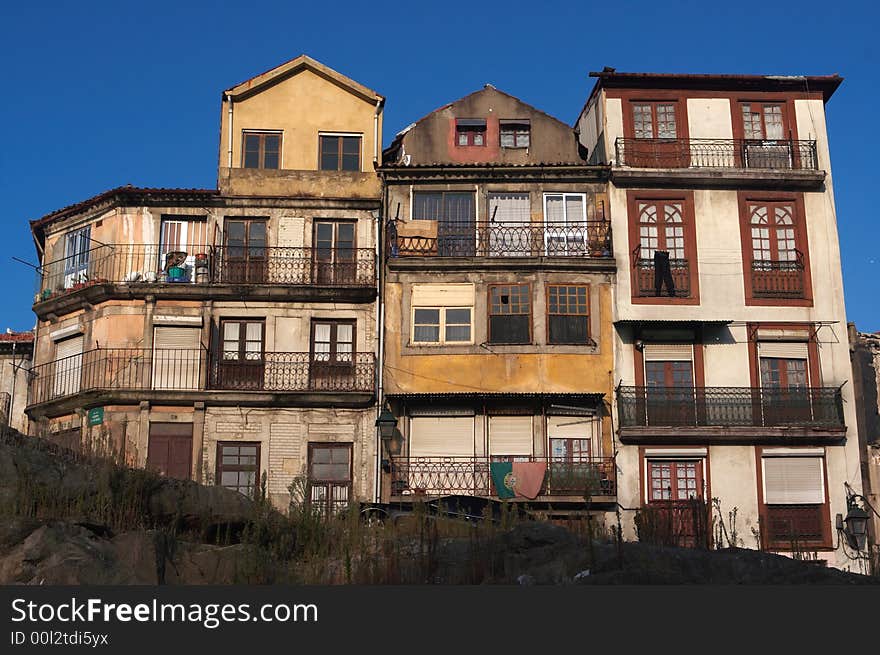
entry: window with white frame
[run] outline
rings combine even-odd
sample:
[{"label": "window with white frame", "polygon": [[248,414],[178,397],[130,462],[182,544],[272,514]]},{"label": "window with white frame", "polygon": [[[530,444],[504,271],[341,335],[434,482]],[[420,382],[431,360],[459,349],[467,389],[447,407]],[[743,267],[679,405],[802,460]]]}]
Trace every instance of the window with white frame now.
[{"label": "window with white frame", "polygon": [[474,284],[415,284],[412,289],[411,312],[411,344],[427,345],[466,344],[473,342],[473,326]]},{"label": "window with white frame", "polygon": [[545,244],[548,255],[577,253],[586,251],[586,233],[587,207],[586,194],[576,193],[544,193]]}]

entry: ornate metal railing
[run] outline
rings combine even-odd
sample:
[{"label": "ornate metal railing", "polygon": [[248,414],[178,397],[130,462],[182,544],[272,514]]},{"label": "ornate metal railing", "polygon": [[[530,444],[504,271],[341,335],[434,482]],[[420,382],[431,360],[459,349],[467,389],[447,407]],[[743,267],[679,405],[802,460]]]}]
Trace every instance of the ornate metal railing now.
[{"label": "ornate metal railing", "polygon": [[615,156],[617,165],[638,168],[728,168],[790,170],[818,170],[818,158],[815,140],[805,140],[699,139],[643,139],[618,137],[615,142]]},{"label": "ornate metal railing", "polygon": [[787,389],[720,387],[643,387],[621,386],[616,389],[620,427],[719,426],[771,427],[807,425],[830,428],[839,428],[844,426],[841,390],[831,387],[795,388]]},{"label": "ornate metal railing", "polygon": [[437,236],[398,235],[395,222],[389,222],[387,229],[387,255],[392,258],[417,256],[426,257],[563,257],[612,258],[611,223],[605,219],[574,223],[533,223],[471,222],[452,227],[440,223]]},{"label": "ornate metal railing", "polygon": [[69,397],[83,392],[101,390],[224,390],[293,392],[306,391],[371,392],[374,387],[375,364],[373,354],[355,354],[350,364],[330,364],[314,361],[309,353],[265,353],[259,361],[238,362],[209,356],[205,349],[170,349],[98,348],[33,367],[31,374],[30,404],[37,404]]},{"label": "ornate metal railing", "polygon": [[98,348],[36,366],[31,370],[30,404],[37,404],[72,396],[83,392],[99,390],[196,390],[204,388],[203,373],[206,358],[204,349]]},{"label": "ornate metal railing", "polygon": [[316,359],[317,355],[305,352],[267,352],[260,355],[261,359],[239,361],[220,355],[212,357],[211,365],[210,388],[222,390],[288,392],[295,391],[370,392],[374,389],[375,359],[373,353],[354,353],[349,362],[325,362]]},{"label": "ornate metal railing", "polygon": [[244,284],[372,287],[375,283],[375,251],[368,248],[346,249],[330,249],[283,247],[237,248],[231,247],[199,247],[190,252],[170,251],[156,244],[106,244],[76,255],[49,262],[38,270],[35,303],[95,284],[109,283],[134,285],[153,284]]},{"label": "ornate metal railing", "polygon": [[667,284],[659,285],[663,280],[658,278],[655,268],[654,260],[650,258],[642,258],[641,253],[641,246],[637,246],[633,251],[633,264],[636,274],[636,292],[638,297],[668,296],[673,297],[691,297],[689,263],[687,259],[669,259],[670,272],[673,283],[674,292],[670,293]]},{"label": "ornate metal railing", "polygon": [[375,285],[375,251],[368,248],[344,248],[328,249],[297,247],[275,247],[245,248],[228,246],[213,248],[211,281],[215,283],[287,285],[300,285],[368,287]]},{"label": "ornate metal railing", "polygon": [[[397,496],[413,495],[418,496],[461,495],[492,496],[496,494],[490,473],[491,457],[398,457],[391,460],[392,495]],[[616,495],[616,469],[612,458],[595,458],[572,460],[532,456],[529,461],[546,463],[547,468],[539,496],[578,496],[578,498]]]},{"label": "ornate metal railing", "polygon": [[776,261],[752,260],[752,292],[754,298],[803,298],[805,289],[804,274],[805,267],[803,253],[795,250],[796,259],[791,261]]}]

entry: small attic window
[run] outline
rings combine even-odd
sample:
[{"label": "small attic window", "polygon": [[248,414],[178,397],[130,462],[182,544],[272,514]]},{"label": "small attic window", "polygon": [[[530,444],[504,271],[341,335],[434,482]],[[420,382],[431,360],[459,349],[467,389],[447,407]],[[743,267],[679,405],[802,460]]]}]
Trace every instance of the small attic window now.
[{"label": "small attic window", "polygon": [[527,119],[513,119],[509,120],[500,120],[500,146],[506,148],[528,148],[530,144],[530,121]]},{"label": "small attic window", "polygon": [[456,144],[459,146],[486,146],[486,119],[456,119]]}]

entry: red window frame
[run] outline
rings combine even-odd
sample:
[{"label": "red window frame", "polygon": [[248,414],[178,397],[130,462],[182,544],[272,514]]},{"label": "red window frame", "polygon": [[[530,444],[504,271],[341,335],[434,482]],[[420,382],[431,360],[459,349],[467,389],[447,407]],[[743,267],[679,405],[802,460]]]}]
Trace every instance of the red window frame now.
[{"label": "red window frame", "polygon": [[[679,460],[665,459],[656,459],[648,458],[646,462],[647,472],[647,483],[646,496],[648,504],[657,503],[663,503],[678,502],[690,500],[703,500],[705,483],[702,459],[683,459]],[[679,496],[680,488],[678,483],[680,479],[693,480],[696,492],[693,498]],[[670,498],[654,498],[655,487],[654,483],[658,478],[661,482],[665,479],[669,480],[669,486]],[[669,467],[669,478],[662,477],[664,465]],[[659,479],[655,474],[660,473]],[[693,469],[693,476],[690,470]]]},{"label": "red window frame", "polygon": [[[485,121],[482,125],[462,125],[456,119],[455,130],[455,143],[456,147],[486,147],[487,143],[487,126]],[[481,143],[476,143],[475,134],[481,135]],[[466,135],[466,143],[461,143],[461,136]]]}]

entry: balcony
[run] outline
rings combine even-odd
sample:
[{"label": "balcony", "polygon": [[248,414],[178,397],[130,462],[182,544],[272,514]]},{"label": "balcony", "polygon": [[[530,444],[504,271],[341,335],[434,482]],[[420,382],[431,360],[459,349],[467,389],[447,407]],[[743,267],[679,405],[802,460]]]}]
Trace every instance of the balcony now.
[{"label": "balcony", "polygon": [[714,440],[718,443],[774,443],[790,441],[796,443],[839,443],[846,433],[840,388],[828,387],[792,389],[718,387],[677,387],[657,388],[620,386],[617,390],[620,439],[626,443],[680,443],[689,441],[703,443]]},{"label": "balcony", "polygon": [[[391,460],[392,498],[399,500],[451,495],[496,496],[496,492],[491,481],[489,457],[424,457],[412,458],[400,457]],[[547,463],[547,468],[543,484],[535,502],[548,502],[554,500],[583,503],[588,496],[596,502],[604,502],[616,497],[616,469],[612,458],[587,458],[571,461],[561,461],[553,458],[532,456],[528,460]]]},{"label": "balcony", "polygon": [[776,140],[679,138],[675,139],[643,139],[618,137],[615,141],[615,178],[620,180],[635,179],[651,181],[654,177],[659,180],[669,176],[696,181],[712,181],[741,187],[776,181],[791,186],[810,188],[820,185],[826,174],[819,167],[816,140]]},{"label": "balcony", "polygon": [[181,299],[240,299],[243,295],[270,300],[319,300],[364,302],[375,298],[375,251],[368,248],[325,249],[298,247],[200,247],[198,252],[167,251],[157,244],[106,244],[76,255],[49,262],[38,270],[34,310],[42,319],[51,313],[71,310],[84,300],[93,303],[112,297],[140,297],[148,294]]},{"label": "balcony", "polygon": [[803,299],[805,295],[805,286],[804,273],[805,269],[803,252],[795,251],[795,260],[787,261],[777,261],[757,260],[752,262],[751,280],[753,297],[765,299]]},{"label": "balcony", "polygon": [[364,405],[371,401],[374,387],[375,363],[373,353],[353,353],[351,364],[330,366],[314,359],[311,353],[266,352],[261,360],[241,362],[221,359],[204,349],[100,348],[32,367],[29,411],[47,405],[57,413],[91,405],[152,400],[171,403],[200,401],[216,405],[262,405],[279,402],[293,406],[349,404]]},{"label": "balcony", "polygon": [[459,225],[445,225],[441,222],[437,227],[436,234],[429,234],[435,224],[430,225],[422,235],[399,234],[395,221],[387,224],[386,253],[389,265],[394,268],[421,268],[426,265],[469,269],[477,265],[488,268],[535,267],[553,261],[555,265],[576,268],[613,268],[611,230],[609,221],[602,219],[573,223],[528,223],[470,222]]},{"label": "balcony", "polygon": [[669,259],[670,269],[673,285],[673,293],[669,292],[668,288],[659,286],[653,259],[642,258],[640,245],[633,250],[633,265],[636,275],[636,286],[635,290],[637,297],[658,297],[663,296],[681,298],[687,298],[691,297],[689,263],[687,259]]}]

